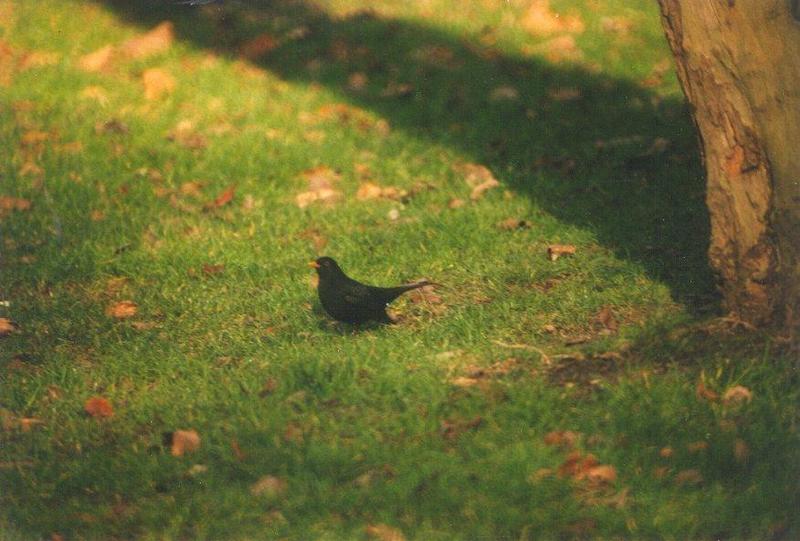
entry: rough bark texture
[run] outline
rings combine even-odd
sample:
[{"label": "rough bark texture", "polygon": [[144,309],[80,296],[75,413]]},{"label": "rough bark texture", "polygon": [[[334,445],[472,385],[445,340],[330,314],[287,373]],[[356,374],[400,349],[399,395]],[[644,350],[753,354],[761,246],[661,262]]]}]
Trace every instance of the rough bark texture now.
[{"label": "rough bark texture", "polygon": [[795,328],[800,320],[800,29],[798,0],[659,0],[664,28],[675,57],[679,78],[690,103],[701,140],[707,176],[707,203],[710,211],[712,235],[709,252],[711,264],[720,274],[725,306],[740,318],[756,325],[779,323]]}]

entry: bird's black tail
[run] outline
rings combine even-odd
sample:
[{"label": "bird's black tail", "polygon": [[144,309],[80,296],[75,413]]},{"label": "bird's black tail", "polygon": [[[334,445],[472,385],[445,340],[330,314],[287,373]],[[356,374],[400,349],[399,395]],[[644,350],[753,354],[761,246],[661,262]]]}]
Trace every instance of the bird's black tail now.
[{"label": "bird's black tail", "polygon": [[384,292],[386,303],[390,302],[406,292],[428,286],[441,286],[437,283],[423,280],[411,284],[407,284],[394,287],[382,288]]}]

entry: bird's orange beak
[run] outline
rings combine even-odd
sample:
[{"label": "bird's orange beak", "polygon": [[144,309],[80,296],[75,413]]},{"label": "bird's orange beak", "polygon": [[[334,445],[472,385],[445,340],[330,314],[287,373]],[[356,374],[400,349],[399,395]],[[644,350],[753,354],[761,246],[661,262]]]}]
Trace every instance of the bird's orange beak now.
[{"label": "bird's orange beak", "polygon": [[319,264],[315,261],[312,261],[308,263],[308,265],[309,267],[317,269],[319,268]]}]

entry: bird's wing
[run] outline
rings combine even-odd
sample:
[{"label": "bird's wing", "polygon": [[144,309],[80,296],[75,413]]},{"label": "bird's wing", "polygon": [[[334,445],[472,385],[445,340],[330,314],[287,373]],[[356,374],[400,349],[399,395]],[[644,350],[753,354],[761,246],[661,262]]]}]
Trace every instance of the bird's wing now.
[{"label": "bird's wing", "polygon": [[346,302],[353,305],[362,305],[369,304],[372,299],[371,289],[369,286],[352,281],[343,288],[343,295]]}]

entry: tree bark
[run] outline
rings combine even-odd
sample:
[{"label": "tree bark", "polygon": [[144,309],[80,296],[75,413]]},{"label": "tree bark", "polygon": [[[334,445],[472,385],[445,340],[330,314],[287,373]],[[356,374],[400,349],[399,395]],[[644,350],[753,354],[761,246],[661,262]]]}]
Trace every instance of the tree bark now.
[{"label": "tree bark", "polygon": [[795,329],[800,319],[800,20],[800,0],[659,0],[663,25],[676,60],[678,76],[690,105],[700,138],[707,179],[707,201],[711,222],[710,262],[719,274],[724,302],[727,309],[742,320],[760,326],[778,323]]}]

